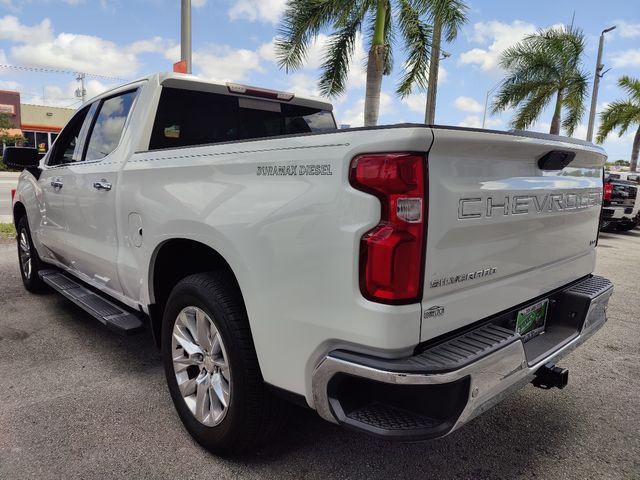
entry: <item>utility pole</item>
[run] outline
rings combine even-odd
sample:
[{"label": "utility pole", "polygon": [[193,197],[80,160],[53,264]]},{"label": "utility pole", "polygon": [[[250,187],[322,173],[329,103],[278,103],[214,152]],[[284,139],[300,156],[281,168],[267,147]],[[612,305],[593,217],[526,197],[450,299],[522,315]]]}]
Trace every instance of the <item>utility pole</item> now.
[{"label": "utility pole", "polygon": [[590,142],[592,141],[595,120],[598,92],[600,79],[606,72],[602,71],[605,66],[601,63],[604,43],[604,34],[613,30],[617,27],[613,26],[602,31],[600,37],[593,85],[593,89],[591,99],[591,104],[586,140]]},{"label": "utility pole", "polygon": [[79,98],[81,98],[83,104],[85,103],[86,97],[86,90],[84,86],[84,82],[86,74],[81,72],[78,72],[76,77],[76,81],[80,82],[80,86],[75,92],[75,96]]},{"label": "utility pole", "polygon": [[191,16],[191,0],[181,0],[181,62],[185,62],[186,72],[183,73],[192,74],[192,39]]}]

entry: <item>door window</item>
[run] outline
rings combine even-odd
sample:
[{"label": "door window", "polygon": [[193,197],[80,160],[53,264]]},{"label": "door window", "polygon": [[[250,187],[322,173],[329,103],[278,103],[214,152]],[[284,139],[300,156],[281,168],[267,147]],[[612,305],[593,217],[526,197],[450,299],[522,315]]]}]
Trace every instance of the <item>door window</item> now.
[{"label": "door window", "polygon": [[62,131],[56,144],[47,161],[47,166],[54,166],[81,160],[80,135],[84,123],[87,118],[91,106],[87,106],[76,114],[69,122]]},{"label": "door window", "polygon": [[88,161],[101,159],[110,154],[118,145],[120,141],[126,120],[136,96],[137,91],[132,91],[106,99],[102,102],[92,130],[89,138],[85,158]]}]

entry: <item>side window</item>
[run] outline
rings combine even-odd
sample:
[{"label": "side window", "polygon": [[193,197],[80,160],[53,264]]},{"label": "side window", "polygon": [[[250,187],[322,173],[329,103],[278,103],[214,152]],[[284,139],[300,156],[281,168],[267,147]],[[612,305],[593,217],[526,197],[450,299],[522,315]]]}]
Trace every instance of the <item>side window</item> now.
[{"label": "side window", "polygon": [[118,145],[121,138],[125,123],[138,91],[131,91],[126,93],[106,99],[100,105],[97,116],[89,137],[84,160],[88,161],[98,160],[110,154]]},{"label": "side window", "polygon": [[76,113],[60,133],[58,140],[47,161],[47,166],[54,166],[81,160],[80,143],[81,132],[84,124],[87,119],[90,110],[94,106],[88,106]]}]

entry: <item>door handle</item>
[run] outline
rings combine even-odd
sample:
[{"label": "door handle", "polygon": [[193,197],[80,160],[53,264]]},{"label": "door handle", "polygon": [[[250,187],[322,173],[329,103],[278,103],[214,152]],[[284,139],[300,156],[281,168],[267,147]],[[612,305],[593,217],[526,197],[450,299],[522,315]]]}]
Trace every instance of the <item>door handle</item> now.
[{"label": "door handle", "polygon": [[93,183],[93,187],[98,190],[103,190],[107,191],[111,190],[112,186],[112,184],[104,179],[101,180]]},{"label": "door handle", "polygon": [[50,184],[54,189],[56,188],[61,189],[63,186],[63,184],[59,178],[52,180]]}]

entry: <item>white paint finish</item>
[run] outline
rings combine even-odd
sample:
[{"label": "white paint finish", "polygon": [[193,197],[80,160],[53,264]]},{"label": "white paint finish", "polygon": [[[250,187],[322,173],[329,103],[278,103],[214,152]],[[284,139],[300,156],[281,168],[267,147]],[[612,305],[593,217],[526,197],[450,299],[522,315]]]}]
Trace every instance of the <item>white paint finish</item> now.
[{"label": "white paint finish", "polygon": [[[427,309],[435,305],[446,307],[444,316],[426,319],[422,324],[421,340],[424,341],[525,302],[592,272],[595,266],[595,248],[590,242],[596,239],[600,207],[571,210],[538,213],[534,199],[527,201],[526,214],[514,214],[514,196],[537,196],[541,207],[547,195],[564,193],[601,194],[602,184],[601,170],[605,159],[598,148],[590,149],[570,143],[469,131],[434,129],[434,145],[429,154],[429,222],[423,307]],[[571,150],[576,152],[576,159],[562,171],[544,172],[537,167],[537,159],[551,150]],[[431,281],[458,275],[490,268],[496,269],[492,275],[443,286],[431,287]],[[476,208],[468,208],[465,212],[482,212],[480,218],[459,219],[460,202],[462,198],[482,200],[465,204]],[[487,200],[490,196],[499,205],[509,196],[508,216],[501,207],[493,209],[491,218],[487,216]]]},{"label": "white paint finish", "polygon": [[[150,282],[156,252],[165,242],[175,238],[190,239],[207,245],[223,256],[236,276],[244,297],[263,376],[271,384],[306,396],[311,403],[311,373],[327,352],[339,348],[391,357],[411,354],[416,344],[517,304],[592,272],[596,252],[587,245],[597,228],[597,217],[591,212],[553,214],[541,219],[504,217],[463,226],[457,219],[458,196],[491,192],[530,192],[533,188],[523,180],[536,179],[538,191],[568,188],[598,189],[596,178],[552,175],[540,176],[533,159],[541,152],[564,147],[579,152],[574,165],[588,170],[601,161],[600,150],[548,140],[454,130],[436,130],[435,144],[429,156],[430,181],[426,281],[438,275],[495,266],[498,273],[481,283],[448,287],[434,293],[427,288],[424,306],[446,305],[446,315],[421,323],[422,305],[390,306],[369,302],[360,295],[358,280],[360,236],[379,222],[380,201],[349,186],[348,171],[351,158],[362,153],[407,151],[426,152],[433,142],[433,131],[423,126],[369,130],[347,130],[321,135],[307,135],[146,152],[162,82],[169,78],[175,83],[180,76],[162,75],[145,79],[118,151],[112,160],[70,167],[75,194],[67,203],[78,210],[57,222],[70,227],[66,245],[83,242],[84,252],[75,251],[74,256],[86,255],[82,270],[72,272],[97,287],[101,278],[118,279],[119,283],[101,287],[106,293],[135,308],[154,302]],[[26,206],[39,237],[44,234],[39,225],[43,213],[48,215],[47,192],[23,174],[17,196]],[[258,166],[329,164],[333,175],[315,176],[257,176]],[[90,192],[87,185],[108,175],[114,186],[111,192]],[[142,238],[136,234],[142,224]]]}]

